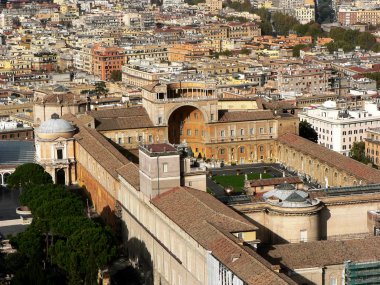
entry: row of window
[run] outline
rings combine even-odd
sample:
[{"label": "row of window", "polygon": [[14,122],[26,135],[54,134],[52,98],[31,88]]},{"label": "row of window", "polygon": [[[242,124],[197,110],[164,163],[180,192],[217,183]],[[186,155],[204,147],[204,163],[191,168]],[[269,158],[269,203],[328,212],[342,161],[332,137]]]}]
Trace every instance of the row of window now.
[{"label": "row of window", "polygon": [[[154,142],[153,137],[153,135],[149,135],[148,137],[148,141],[149,143],[153,143]],[[127,143],[130,144],[134,142],[133,137],[127,137]],[[144,136],[140,135],[137,138],[138,143],[143,141],[143,137]],[[122,144],[123,142],[123,138],[120,137],[118,138],[117,139],[118,144]]]},{"label": "row of window", "polygon": [[[241,146],[243,147],[239,147],[238,150],[241,153],[245,153],[245,147]],[[219,150],[220,154],[225,154],[225,150],[227,150],[223,148]],[[263,146],[259,146],[259,151],[262,152],[264,151],[264,147]],[[234,148],[232,148],[230,149],[231,153],[234,153]]]},{"label": "row of window", "polygon": [[[250,127],[249,132],[250,135],[254,135],[255,133],[255,129]],[[225,130],[221,130],[220,132],[220,136],[225,138],[226,134]],[[245,129],[241,128],[239,133],[241,136],[245,135]],[[260,134],[264,134],[265,132],[265,128],[259,128],[259,132]],[[230,136],[235,136],[235,130],[230,130]],[[274,132],[274,128],[272,127],[269,128],[269,133],[273,133]]]}]

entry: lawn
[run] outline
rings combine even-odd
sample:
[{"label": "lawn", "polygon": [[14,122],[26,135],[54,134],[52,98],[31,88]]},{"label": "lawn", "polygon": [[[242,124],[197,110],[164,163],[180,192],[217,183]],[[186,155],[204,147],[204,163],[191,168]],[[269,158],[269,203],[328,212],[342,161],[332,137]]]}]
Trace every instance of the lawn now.
[{"label": "lawn", "polygon": [[[217,176],[213,177],[213,180],[217,183],[224,187],[231,186],[234,188],[235,192],[241,192],[244,185],[245,174],[241,174],[239,175],[225,175]],[[248,180],[253,180],[261,178],[259,173],[249,173],[251,174],[247,174],[248,178]],[[272,175],[267,173],[263,173],[262,176],[263,179],[268,178],[272,178],[273,176]]]}]

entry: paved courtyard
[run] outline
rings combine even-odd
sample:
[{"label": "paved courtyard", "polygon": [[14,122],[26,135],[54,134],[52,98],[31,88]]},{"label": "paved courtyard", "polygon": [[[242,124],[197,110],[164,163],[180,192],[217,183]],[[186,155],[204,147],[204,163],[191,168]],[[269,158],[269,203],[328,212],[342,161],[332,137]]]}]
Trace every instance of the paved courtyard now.
[{"label": "paved courtyard", "polygon": [[28,225],[21,225],[20,215],[16,214],[16,209],[19,205],[18,199],[19,195],[19,190],[11,190],[4,188],[0,188],[0,234],[2,237],[6,237],[11,234],[11,235],[16,234],[25,230]]}]

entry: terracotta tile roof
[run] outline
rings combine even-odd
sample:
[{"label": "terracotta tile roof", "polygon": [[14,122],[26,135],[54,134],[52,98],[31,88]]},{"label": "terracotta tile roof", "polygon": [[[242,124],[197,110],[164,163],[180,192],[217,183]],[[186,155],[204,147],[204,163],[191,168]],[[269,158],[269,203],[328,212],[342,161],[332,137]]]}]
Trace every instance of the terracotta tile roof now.
[{"label": "terracotta tile roof", "polygon": [[124,129],[130,129],[145,128],[154,127],[154,126],[147,113],[144,107],[132,107],[131,108],[109,109],[105,110],[95,111],[88,112],[88,114],[96,119],[96,129],[99,131],[117,130]]},{"label": "terracotta tile roof", "polygon": [[267,186],[272,185],[278,185],[286,182],[287,183],[292,184],[303,183],[303,181],[298,177],[279,177],[275,178],[263,179],[251,180],[250,183],[251,187]]},{"label": "terracotta tile roof", "polygon": [[[152,204],[156,207],[187,233],[205,249],[211,251],[213,256],[225,265],[241,279],[248,284],[296,284],[289,279],[275,272],[270,268],[270,264],[259,257],[256,253],[247,251],[246,249],[238,244],[239,240],[230,233],[235,232],[255,231],[257,228],[233,210],[205,192],[185,187],[177,187],[151,200]],[[239,257],[234,261],[233,256]]]},{"label": "terracotta tile roof", "polygon": [[274,119],[274,116],[271,110],[260,110],[258,111],[236,111],[226,112],[222,113],[220,117],[219,118],[219,122],[230,122],[249,121],[266,120],[270,119]]},{"label": "terracotta tile roof", "polygon": [[160,144],[154,144],[146,145],[145,148],[149,150],[151,152],[166,152],[166,151],[170,152],[177,151],[177,149],[170,144],[166,143],[162,143]]},{"label": "terracotta tile roof", "polygon": [[57,104],[57,102],[61,103],[62,104],[68,104],[68,105],[81,103],[85,103],[86,102],[82,99],[81,99],[80,95],[76,95],[72,93],[66,93],[62,94],[50,94],[46,96],[42,99],[38,99],[37,102],[42,102],[46,104]]},{"label": "terracotta tile roof", "polygon": [[118,178],[118,174],[116,170],[126,165],[131,163],[128,159],[121,154],[106,138],[95,130],[82,125],[80,120],[70,114],[63,116],[63,118],[75,124],[78,128],[78,132],[74,136],[76,140],[97,162],[108,172],[116,179]]},{"label": "terracotta tile roof", "polygon": [[112,118],[125,117],[138,116],[146,114],[145,108],[141,107],[132,107],[128,108],[122,108],[108,109],[93,111],[87,112],[87,114],[97,119],[100,118]]},{"label": "terracotta tile roof", "polygon": [[279,262],[284,266],[291,269],[295,269],[315,267],[321,267],[329,265],[342,264],[346,261],[350,260],[354,262],[365,262],[369,261],[380,260],[380,237],[367,237],[369,238],[337,241],[329,240],[324,241],[312,242],[293,244],[279,245],[264,249],[260,249],[259,253],[270,261],[275,261]]},{"label": "terracotta tile roof", "polygon": [[364,180],[368,184],[373,184],[380,183],[380,171],[373,168],[348,157],[340,154],[334,151],[328,149],[322,146],[296,135],[287,133],[279,137],[277,140],[281,143],[285,144],[290,147],[305,154],[309,155],[331,166],[344,171],[360,180]]},{"label": "terracotta tile roof", "polygon": [[140,187],[139,172],[139,168],[136,164],[132,163],[129,163],[116,170],[118,174],[119,174],[130,184],[137,190],[139,191]]}]

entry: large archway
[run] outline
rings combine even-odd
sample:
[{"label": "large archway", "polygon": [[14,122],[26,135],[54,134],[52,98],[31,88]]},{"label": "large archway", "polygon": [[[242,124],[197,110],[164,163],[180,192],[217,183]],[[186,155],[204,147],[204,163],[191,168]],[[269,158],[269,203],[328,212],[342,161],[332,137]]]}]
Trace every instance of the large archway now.
[{"label": "large archway", "polygon": [[205,156],[206,151],[205,146],[206,127],[205,120],[203,114],[200,110],[193,106],[182,106],[175,110],[170,116],[168,122],[168,139],[170,143],[175,144],[179,144],[185,142],[190,146],[195,156]]},{"label": "large archway", "polygon": [[67,184],[65,183],[65,169],[61,168],[61,169],[56,170],[56,184],[63,185]]}]

